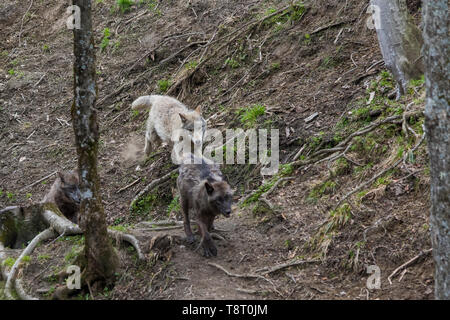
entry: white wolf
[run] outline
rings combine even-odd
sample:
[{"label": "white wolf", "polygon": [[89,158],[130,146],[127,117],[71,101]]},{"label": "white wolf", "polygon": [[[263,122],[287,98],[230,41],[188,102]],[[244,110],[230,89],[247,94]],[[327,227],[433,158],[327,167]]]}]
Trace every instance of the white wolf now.
[{"label": "white wolf", "polygon": [[132,110],[150,109],[145,136],[145,146],[144,151],[147,156],[158,147],[161,141],[173,146],[180,140],[182,129],[188,131],[188,137],[192,144],[197,145],[201,145],[203,141],[203,136],[206,130],[206,122],[201,113],[201,105],[194,110],[190,110],[183,104],[176,99],[168,96],[158,95],[149,95],[147,96],[141,96],[132,103]]}]

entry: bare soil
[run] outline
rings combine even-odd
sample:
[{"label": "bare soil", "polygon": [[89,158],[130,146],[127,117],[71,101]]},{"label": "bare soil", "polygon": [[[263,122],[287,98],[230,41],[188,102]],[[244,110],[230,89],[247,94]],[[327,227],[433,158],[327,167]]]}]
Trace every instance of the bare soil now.
[{"label": "bare soil", "polygon": [[[269,197],[277,210],[264,213],[254,212],[253,207],[235,208],[232,217],[219,219],[216,224],[226,241],[215,240],[219,256],[207,260],[184,243],[182,229],[154,233],[142,238],[145,249],[152,237],[159,234],[173,236],[161,253],[149,252],[148,264],[138,263],[133,249],[119,245],[121,264],[116,285],[94,298],[101,299],[433,299],[433,262],[430,254],[396,276],[391,285],[387,278],[396,268],[431,246],[428,229],[429,206],[426,146],[421,146],[413,169],[423,169],[412,181],[401,179],[409,173],[405,166],[395,171],[385,189],[352,208],[350,221],[332,233],[324,251],[310,245],[322,225],[329,221],[331,209],[342,196],[387,165],[383,157],[363,174],[355,175],[356,167],[336,178],[337,187],[313,201],[309,198],[312,188],[328,179],[327,163],[303,167],[290,174],[296,178],[279,186]],[[366,27],[368,1],[311,1],[300,20],[262,22],[226,46],[172,93],[190,107],[204,106],[205,119],[218,114],[207,126],[221,128],[241,126],[236,110],[259,103],[266,106],[266,113],[257,125],[280,128],[280,159],[282,163],[290,162],[299,149],[313,137],[331,138],[338,123],[363,98],[368,98],[367,88],[384,70],[375,32]],[[172,84],[190,69],[181,64],[203,54],[205,41],[228,41],[225,35],[288,4],[284,1],[148,1],[124,13],[114,9],[115,0],[93,1],[95,35],[99,46],[97,56],[99,125],[101,129],[99,164],[104,207],[109,225],[121,225],[142,236],[136,225],[142,221],[168,219],[168,206],[176,193],[173,179],[158,188],[156,202],[145,212],[130,212],[130,202],[148,183],[173,169],[167,148],[144,163],[142,154],[146,114],[133,114],[130,109],[131,101],[142,95],[161,92],[157,81],[171,79]],[[69,170],[78,166],[70,115],[72,88],[73,35],[66,27],[68,1],[27,2],[14,0],[0,2],[0,191],[0,207],[40,202],[53,182],[54,176],[28,188],[23,188],[56,170]],[[83,243],[76,236],[46,242],[37,248],[21,272],[28,290],[43,299],[49,298],[57,283],[54,274],[70,263],[71,254]],[[236,164],[223,169],[235,189],[237,199],[262,185],[258,167]],[[294,260],[321,260],[267,274],[264,279],[233,277],[207,263],[215,263],[235,274],[254,274],[257,270]],[[381,270],[381,290],[367,290],[367,265],[378,265]],[[103,51],[100,47],[105,28],[110,30],[109,43]],[[364,164],[370,157],[356,151],[349,156]],[[305,123],[305,119],[316,111],[319,115],[312,123]],[[418,17],[417,2],[411,1],[411,11]],[[393,138],[385,141],[388,148],[394,148]],[[124,191],[119,190],[138,179],[137,183]],[[181,219],[176,211],[169,217]]]}]

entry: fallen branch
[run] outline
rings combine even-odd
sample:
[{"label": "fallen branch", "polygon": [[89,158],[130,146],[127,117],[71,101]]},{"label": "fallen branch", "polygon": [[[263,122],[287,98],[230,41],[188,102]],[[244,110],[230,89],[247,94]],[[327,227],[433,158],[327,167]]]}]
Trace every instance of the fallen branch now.
[{"label": "fallen branch", "polygon": [[425,255],[430,254],[428,253],[432,252],[432,248],[429,249],[424,251],[423,251],[411,259],[394,270],[388,278],[389,283],[392,285],[392,281],[391,280],[399,271],[408,267],[415,263],[418,259]]},{"label": "fallen branch", "polygon": [[319,260],[301,260],[293,259],[295,260],[289,262],[274,266],[270,268],[268,267],[262,268],[264,269],[259,269],[254,272],[256,272],[265,271],[261,273],[261,275],[265,275],[284,269],[289,267],[294,266],[305,264],[316,263],[321,261]]},{"label": "fallen branch", "polygon": [[124,191],[138,183],[140,180],[140,178],[137,179],[131,183],[117,191],[117,193],[120,193]]},{"label": "fallen branch", "polygon": [[171,178],[173,174],[178,172],[178,168],[171,171],[162,177],[158,179],[154,180],[149,184],[141,191],[135,197],[131,202],[130,206],[130,210],[132,208],[135,203],[140,197],[148,192],[157,186],[167,181]]},{"label": "fallen branch", "polygon": [[231,277],[242,278],[247,278],[262,279],[272,284],[272,282],[268,279],[262,276],[263,275],[251,274],[239,274],[233,273],[227,270],[223,267],[217,264],[212,262],[208,262],[208,265],[212,266],[220,270],[221,270],[227,275]]},{"label": "fallen branch", "polygon": [[345,21],[334,22],[328,25],[321,27],[318,28],[312,32],[311,33],[310,35],[312,35],[320,32],[327,29],[334,27],[339,26],[346,23],[352,22],[352,20],[346,21],[348,20],[343,20]]},{"label": "fallen branch", "polygon": [[23,191],[49,178],[57,173],[59,171],[54,171],[54,172],[28,185],[19,190],[20,191],[22,192]]}]

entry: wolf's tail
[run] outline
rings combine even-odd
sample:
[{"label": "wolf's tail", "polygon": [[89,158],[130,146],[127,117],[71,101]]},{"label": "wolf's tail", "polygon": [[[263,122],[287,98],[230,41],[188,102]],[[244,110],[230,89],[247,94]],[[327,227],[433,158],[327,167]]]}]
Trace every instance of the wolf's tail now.
[{"label": "wolf's tail", "polygon": [[142,96],[138,98],[132,103],[132,107],[130,107],[134,110],[139,110],[150,109],[153,103],[153,99],[154,100],[152,95],[148,95],[150,96]]}]

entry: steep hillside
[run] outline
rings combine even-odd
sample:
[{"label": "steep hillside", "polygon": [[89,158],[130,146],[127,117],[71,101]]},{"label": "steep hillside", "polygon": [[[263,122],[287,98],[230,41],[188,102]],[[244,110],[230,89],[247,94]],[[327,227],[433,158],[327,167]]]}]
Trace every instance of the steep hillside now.
[{"label": "steep hillside", "polygon": [[[139,263],[131,247],[120,250],[122,264],[116,287],[96,299],[115,299],[430,299],[433,291],[433,266],[431,256],[426,252],[410,266],[400,269],[390,282],[388,278],[396,268],[431,247],[428,229],[429,201],[429,174],[426,144],[422,139],[424,93],[423,80],[413,82],[407,96],[395,101],[394,82],[384,67],[374,31],[366,27],[368,1],[319,0],[292,4],[288,1],[169,1],[141,0],[123,12],[113,0],[96,0],[93,15],[97,42],[98,108],[101,133],[99,162],[103,200],[108,223],[115,228],[139,234],[146,241],[156,234],[171,235],[169,243],[146,264]],[[48,190],[55,176],[38,181],[55,171],[75,168],[77,164],[70,115],[72,88],[73,35],[66,27],[68,1],[29,2],[6,0],[0,4],[0,154],[0,207],[39,202]],[[236,192],[236,205],[231,218],[217,220],[217,225],[226,241],[218,241],[219,256],[208,260],[181,241],[182,229],[157,232],[142,229],[140,222],[174,218],[181,219],[175,187],[175,176],[143,196],[130,208],[132,199],[149,183],[176,168],[170,161],[169,148],[163,148],[146,160],[142,153],[147,114],[131,111],[131,102],[137,97],[152,93],[172,95],[193,109],[201,104],[209,128],[255,128],[280,129],[280,167],[278,176],[261,178],[259,165],[224,165],[223,170]],[[55,274],[71,261],[82,243],[81,237],[67,237],[38,247],[23,272],[25,283],[34,290],[48,289],[40,298],[49,297],[55,287]],[[367,290],[368,265],[378,265],[381,271],[381,289]],[[410,10],[420,21],[419,4],[410,0]]]}]

